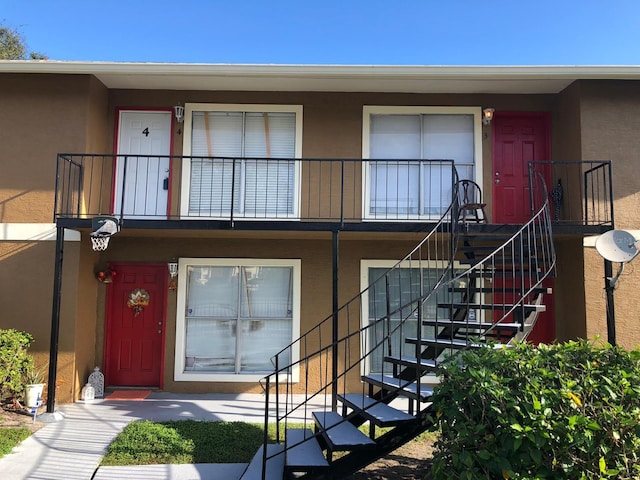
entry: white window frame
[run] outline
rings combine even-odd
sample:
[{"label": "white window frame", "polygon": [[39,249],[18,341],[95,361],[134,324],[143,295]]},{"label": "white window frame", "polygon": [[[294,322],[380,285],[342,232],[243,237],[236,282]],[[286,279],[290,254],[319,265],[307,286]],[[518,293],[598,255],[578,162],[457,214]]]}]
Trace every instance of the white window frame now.
[{"label": "white window frame", "polygon": [[[186,343],[186,318],[185,314],[187,295],[187,267],[191,266],[236,267],[234,266],[287,267],[293,267],[292,298],[292,342],[300,337],[301,264],[301,259],[262,259],[240,258],[179,258],[177,298],[176,333],[174,376],[174,381],[254,383],[264,378],[266,374],[239,374],[185,371]],[[295,383],[299,381],[299,344],[294,342],[291,353],[292,371],[290,376],[280,375],[280,380],[289,380]]]},{"label": "white window frame", "polygon": [[[474,131],[473,135],[474,145],[474,153],[473,180],[477,183],[481,184],[483,170],[482,147],[482,108],[469,106],[454,107],[424,106],[387,106],[371,105],[363,107],[362,159],[370,159],[371,117],[375,115],[423,115],[436,114],[449,115],[462,114],[473,115],[473,121]],[[394,215],[383,218],[373,216],[369,214],[370,192],[370,163],[365,161],[365,166],[362,170],[363,201],[362,206],[362,218],[367,221],[387,221],[391,219],[400,221],[435,220],[440,218],[432,215],[410,215],[399,219]]]},{"label": "white window frame", "polygon": [[[404,267],[396,260],[374,260],[369,259],[360,261],[360,285],[362,293],[361,312],[361,327],[365,328],[370,325],[369,316],[369,305],[368,294],[371,281],[369,277],[369,272],[370,268],[381,268],[390,269],[399,264],[400,268],[412,268],[417,268],[418,261],[412,260],[406,260],[406,267]],[[364,360],[361,366],[361,375],[368,375],[370,372],[370,365],[371,355],[368,355],[364,358],[368,340],[368,332],[364,332],[361,336],[361,356]],[[449,262],[449,258],[440,260],[430,260],[422,261],[422,268],[427,270],[437,268],[444,269]],[[462,270],[466,267],[457,261],[453,261],[453,268]],[[433,374],[427,374],[431,383],[438,383],[438,378]]]},{"label": "white window frame", "polygon": [[[199,103],[185,103],[183,146],[183,157],[191,156],[192,147],[191,142],[194,112],[251,112],[274,113],[295,113],[295,159],[302,159],[303,105],[245,104],[221,104]],[[213,219],[226,219],[229,217],[190,216],[189,211],[189,202],[191,171],[191,162],[186,159],[182,162],[180,208],[181,219]],[[301,162],[295,162],[294,171],[294,199],[293,203],[294,211],[291,215],[283,216],[248,217],[247,220],[263,219],[265,218],[276,221],[285,220],[295,220],[300,218],[301,198]],[[234,216],[234,220],[244,220],[242,215]]]}]

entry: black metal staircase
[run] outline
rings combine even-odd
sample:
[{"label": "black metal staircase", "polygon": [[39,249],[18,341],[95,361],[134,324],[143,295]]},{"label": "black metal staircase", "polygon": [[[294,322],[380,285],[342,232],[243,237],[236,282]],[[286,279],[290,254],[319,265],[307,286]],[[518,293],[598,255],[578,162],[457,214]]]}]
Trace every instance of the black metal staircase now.
[{"label": "black metal staircase", "polygon": [[[544,308],[544,297],[552,292],[543,287],[543,280],[554,273],[555,256],[551,235],[551,220],[547,192],[542,177],[534,170],[530,170],[532,216],[528,223],[508,231],[488,225],[472,225],[458,221],[459,199],[456,191],[449,209],[436,226],[414,250],[347,303],[274,357],[275,371],[265,378],[265,433],[269,422],[276,422],[279,437],[284,430],[284,444],[267,444],[267,438],[243,475],[243,479],[274,479],[293,478],[340,479],[394,450],[433,425],[429,401],[437,380],[435,373],[443,359],[461,349],[476,348],[501,348],[518,339],[526,339]],[[338,336],[332,331],[332,325],[339,325]],[[357,429],[368,422],[368,429]]]}]

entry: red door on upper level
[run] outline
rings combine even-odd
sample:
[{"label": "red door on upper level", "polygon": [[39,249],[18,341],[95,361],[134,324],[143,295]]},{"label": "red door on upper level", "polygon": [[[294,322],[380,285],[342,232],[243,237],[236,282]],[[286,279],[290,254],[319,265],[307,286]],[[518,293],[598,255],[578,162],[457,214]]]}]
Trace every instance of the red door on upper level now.
[{"label": "red door on upper level", "polygon": [[[493,122],[493,222],[505,224],[524,224],[531,218],[530,194],[528,170],[528,162],[550,160],[549,117],[546,113],[528,113],[496,113]],[[555,323],[553,309],[553,298],[549,295],[545,295],[544,302],[547,310],[539,314],[536,324],[528,339],[534,343],[551,343],[555,338]],[[550,169],[540,165],[536,168],[542,172],[548,189],[550,187]],[[553,279],[544,280],[543,287],[553,288]],[[497,299],[496,303],[513,301],[511,299]],[[510,279],[504,282],[511,283]]]},{"label": "red door on upper level", "polygon": [[105,375],[107,384],[113,386],[132,386],[161,387],[163,359],[164,332],[167,283],[167,265],[129,264],[112,264],[111,268],[117,272],[112,284],[108,284],[107,301],[105,360]]},{"label": "red door on upper level", "polygon": [[[542,161],[550,159],[549,139],[549,122],[547,113],[496,113],[493,122],[493,223],[518,224],[525,223],[531,216],[529,195],[528,162],[533,161]],[[550,185],[547,178],[547,187]]]}]

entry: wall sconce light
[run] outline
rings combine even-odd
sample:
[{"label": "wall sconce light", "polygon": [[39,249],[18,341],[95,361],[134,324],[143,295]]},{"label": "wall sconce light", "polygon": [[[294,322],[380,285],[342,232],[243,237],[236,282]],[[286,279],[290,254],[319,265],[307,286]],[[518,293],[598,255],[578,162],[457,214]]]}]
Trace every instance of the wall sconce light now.
[{"label": "wall sconce light", "polygon": [[181,124],[184,120],[184,107],[180,105],[177,105],[173,107],[176,121]]},{"label": "wall sconce light", "polygon": [[482,112],[482,121],[483,125],[490,125],[492,120],[493,120],[495,109],[493,108],[484,108]]},{"label": "wall sconce light", "polygon": [[167,264],[170,278],[169,283],[169,290],[175,290],[176,288],[176,278],[178,274],[178,263],[176,259],[172,258]]}]

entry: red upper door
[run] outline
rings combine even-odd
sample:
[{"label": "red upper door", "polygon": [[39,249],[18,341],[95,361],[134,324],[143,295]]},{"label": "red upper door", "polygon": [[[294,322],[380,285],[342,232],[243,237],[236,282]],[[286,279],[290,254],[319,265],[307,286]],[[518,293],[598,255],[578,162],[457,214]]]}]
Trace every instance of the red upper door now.
[{"label": "red upper door", "polygon": [[166,303],[165,298],[167,274],[167,265],[116,264],[111,267],[117,272],[114,281],[108,286],[107,305],[105,362],[106,381],[109,385],[120,386],[140,386],[161,387],[165,309]]},{"label": "red upper door", "polygon": [[[494,141],[493,150],[493,222],[507,224],[524,224],[531,218],[531,212],[528,170],[528,162],[550,160],[549,117],[547,113],[496,113],[493,122]],[[551,343],[555,337],[555,323],[553,309],[553,300],[550,294],[545,296],[546,311],[539,314],[535,327],[528,337],[528,341],[535,343]],[[541,165],[536,168],[543,172],[548,189],[550,185],[550,170]],[[511,297],[500,296],[494,300],[498,303],[514,301]],[[546,287],[553,287],[553,279],[548,279],[542,284]],[[499,291],[500,285],[512,285],[511,280],[506,279],[496,287]]]},{"label": "red upper door", "polygon": [[548,115],[544,113],[496,113],[493,122],[494,141],[493,154],[493,223],[518,224],[525,223],[531,216],[530,206],[528,174],[528,162],[536,160],[541,161],[550,159],[549,141],[549,128]]}]

